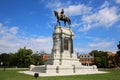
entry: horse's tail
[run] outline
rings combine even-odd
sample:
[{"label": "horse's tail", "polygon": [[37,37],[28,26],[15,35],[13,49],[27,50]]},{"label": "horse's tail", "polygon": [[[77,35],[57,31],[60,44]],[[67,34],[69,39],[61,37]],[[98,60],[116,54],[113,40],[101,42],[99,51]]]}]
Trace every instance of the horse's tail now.
[{"label": "horse's tail", "polygon": [[70,26],[71,24],[71,20],[69,18]]},{"label": "horse's tail", "polygon": [[71,20],[69,18],[69,26],[71,29]]}]

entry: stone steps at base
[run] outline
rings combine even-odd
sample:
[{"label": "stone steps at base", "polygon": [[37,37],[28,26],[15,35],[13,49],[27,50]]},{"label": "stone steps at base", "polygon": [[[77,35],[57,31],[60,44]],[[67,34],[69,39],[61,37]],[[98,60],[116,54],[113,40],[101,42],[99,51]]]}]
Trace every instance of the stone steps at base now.
[{"label": "stone steps at base", "polygon": [[94,71],[92,72],[97,71],[99,70],[94,66],[75,66],[77,67],[73,66],[69,66],[57,65],[44,65],[42,66],[35,66],[34,69],[33,67],[31,71],[35,72],[46,73],[70,73],[83,72],[89,72]]},{"label": "stone steps at base", "polygon": [[34,69],[33,67],[31,71],[36,72],[46,73],[45,72],[45,66],[35,66]]}]

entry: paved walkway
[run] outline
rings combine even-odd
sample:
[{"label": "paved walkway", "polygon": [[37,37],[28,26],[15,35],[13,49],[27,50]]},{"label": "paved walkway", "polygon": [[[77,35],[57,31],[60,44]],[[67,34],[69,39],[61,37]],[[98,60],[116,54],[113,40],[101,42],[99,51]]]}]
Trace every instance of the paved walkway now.
[{"label": "paved walkway", "polygon": [[[49,74],[45,73],[39,73],[39,76],[43,77],[48,76],[62,76],[75,75],[80,75],[93,74],[100,74],[107,73],[109,72],[101,71],[96,71],[92,72],[89,72],[85,73],[87,72],[77,73],[53,73]],[[19,73],[22,73],[30,75],[35,75],[33,74],[37,72],[27,71],[19,71]]]}]

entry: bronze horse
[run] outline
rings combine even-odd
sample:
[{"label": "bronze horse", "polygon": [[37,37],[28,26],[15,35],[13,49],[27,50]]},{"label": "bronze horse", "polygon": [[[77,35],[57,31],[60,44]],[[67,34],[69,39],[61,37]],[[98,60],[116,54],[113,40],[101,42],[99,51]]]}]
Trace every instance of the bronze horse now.
[{"label": "bronze horse", "polygon": [[60,12],[54,11],[54,13],[57,19],[58,25],[60,25],[60,20],[63,21],[64,21],[64,26],[66,26],[66,22],[68,22],[69,27],[71,28],[71,21],[68,17],[64,16],[63,17],[58,13]]}]

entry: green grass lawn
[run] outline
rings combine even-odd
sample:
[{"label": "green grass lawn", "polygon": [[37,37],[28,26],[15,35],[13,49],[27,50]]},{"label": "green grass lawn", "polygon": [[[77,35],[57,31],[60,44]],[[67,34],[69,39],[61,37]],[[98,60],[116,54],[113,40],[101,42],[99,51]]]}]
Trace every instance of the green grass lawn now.
[{"label": "green grass lawn", "polygon": [[24,69],[6,69],[5,71],[1,70],[0,71],[0,80],[120,80],[120,70],[108,70],[106,71],[110,73],[100,74],[85,75],[81,75],[67,76],[53,77],[41,77],[37,78],[37,79],[30,75],[22,74],[17,72],[17,71],[26,70]]}]

